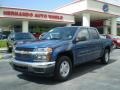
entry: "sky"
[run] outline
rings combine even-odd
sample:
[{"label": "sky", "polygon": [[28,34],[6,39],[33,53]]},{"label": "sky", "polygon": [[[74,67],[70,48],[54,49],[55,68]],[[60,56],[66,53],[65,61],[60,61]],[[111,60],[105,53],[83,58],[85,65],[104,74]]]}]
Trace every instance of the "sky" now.
[{"label": "sky", "polygon": [[73,1],[74,0],[0,0],[0,6],[12,7],[23,8],[29,9],[42,10],[46,10],[51,11],[56,9],[57,8],[69,3]]},{"label": "sky", "polygon": [[[52,11],[59,7],[64,6],[64,5],[74,1],[75,0],[0,0],[0,6],[10,7],[23,8],[28,9],[39,10],[43,10]],[[120,0],[100,0],[103,1],[111,3],[118,4],[120,5]]]}]

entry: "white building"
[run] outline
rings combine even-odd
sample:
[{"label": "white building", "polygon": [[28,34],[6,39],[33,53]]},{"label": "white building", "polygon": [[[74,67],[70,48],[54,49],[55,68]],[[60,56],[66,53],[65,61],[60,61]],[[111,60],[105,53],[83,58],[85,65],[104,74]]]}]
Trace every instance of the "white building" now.
[{"label": "white building", "polygon": [[[75,16],[75,22],[78,22],[80,24],[81,22],[81,25],[86,26],[93,26],[98,28],[99,30],[99,31],[103,29],[103,33],[109,33],[116,35],[117,33],[117,25],[116,20],[120,15],[120,9],[119,11],[120,6],[113,4],[105,2],[102,0],[77,0],[72,3],[64,6],[55,10],[55,12],[59,12],[60,14],[60,12],[68,14],[71,14]],[[108,32],[109,28],[111,30]],[[99,25],[100,24],[102,25]]]}]

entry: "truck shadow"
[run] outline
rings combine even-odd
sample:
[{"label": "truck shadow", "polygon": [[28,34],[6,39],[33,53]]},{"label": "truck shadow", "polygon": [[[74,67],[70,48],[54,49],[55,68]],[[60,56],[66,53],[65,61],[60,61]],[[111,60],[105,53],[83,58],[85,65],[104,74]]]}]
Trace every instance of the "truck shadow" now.
[{"label": "truck shadow", "polygon": [[[97,73],[97,69],[104,68],[102,67],[108,66],[106,65],[100,64],[100,62],[98,61],[92,61],[94,62],[90,62],[82,64],[81,63],[78,67],[77,65],[73,70],[73,73],[71,77],[70,76],[69,80],[68,80],[65,82],[72,80],[76,78],[84,75],[88,73]],[[17,74],[18,78],[26,80],[37,84],[53,85],[54,85],[62,83],[55,80],[51,77],[45,77],[31,76],[26,76],[22,74],[18,74],[18,76]],[[117,61],[113,59],[111,59],[109,64],[108,65],[109,65]]]}]

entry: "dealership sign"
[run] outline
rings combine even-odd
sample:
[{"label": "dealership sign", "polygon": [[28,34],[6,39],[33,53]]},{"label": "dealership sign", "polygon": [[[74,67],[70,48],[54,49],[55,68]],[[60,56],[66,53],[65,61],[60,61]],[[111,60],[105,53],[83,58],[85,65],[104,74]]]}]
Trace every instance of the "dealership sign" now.
[{"label": "dealership sign", "polygon": [[25,12],[21,11],[3,11],[3,15],[11,16],[24,17],[34,18],[47,19],[61,20],[63,20],[63,16],[61,15],[50,14],[42,13],[37,13],[27,12],[23,11]]},{"label": "dealership sign", "polygon": [[50,22],[54,22],[67,23],[74,23],[75,21],[74,20],[74,16],[72,15],[59,13],[46,11],[32,10],[26,9],[12,8],[4,7],[0,7],[0,18],[7,18],[14,19],[18,19],[25,20],[23,19],[27,20],[25,19],[29,20],[33,21],[31,20],[43,21],[48,22],[46,21]]}]

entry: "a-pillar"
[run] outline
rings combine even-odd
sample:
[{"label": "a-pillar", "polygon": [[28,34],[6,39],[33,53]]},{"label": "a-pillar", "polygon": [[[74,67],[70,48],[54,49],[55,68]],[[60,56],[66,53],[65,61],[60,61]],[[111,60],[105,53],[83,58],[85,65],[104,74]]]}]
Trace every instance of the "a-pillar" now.
[{"label": "a-pillar", "polygon": [[111,21],[111,34],[116,35],[117,35],[117,23],[116,18],[112,18]]},{"label": "a-pillar", "polygon": [[90,14],[88,13],[83,13],[82,22],[82,26],[88,26],[89,28],[90,24]]},{"label": "a-pillar", "polygon": [[29,32],[29,22],[27,21],[22,21],[22,32]]}]

